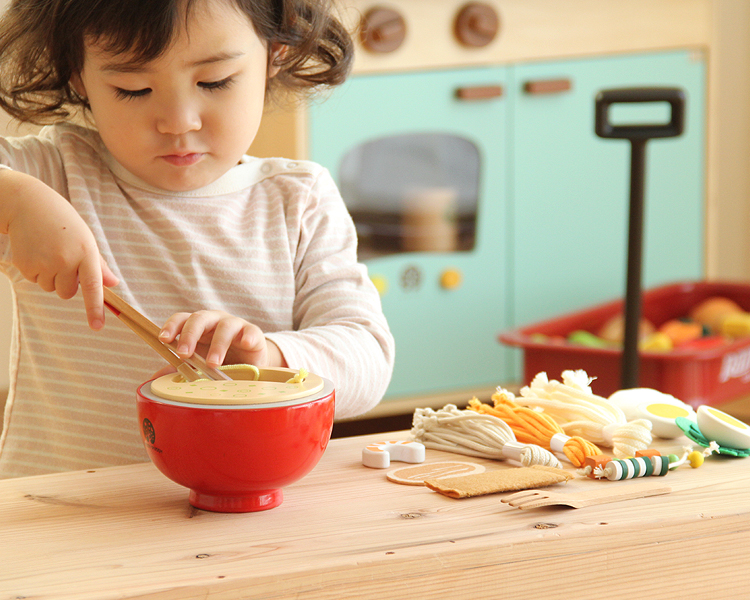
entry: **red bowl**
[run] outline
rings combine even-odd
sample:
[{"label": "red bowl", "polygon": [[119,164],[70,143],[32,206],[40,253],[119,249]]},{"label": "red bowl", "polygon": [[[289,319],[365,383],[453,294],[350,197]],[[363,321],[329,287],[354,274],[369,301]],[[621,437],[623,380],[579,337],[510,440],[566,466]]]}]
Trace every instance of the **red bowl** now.
[{"label": "red bowl", "polygon": [[254,405],[220,405],[192,404],[159,398],[151,390],[151,381],[142,384],[137,390],[137,410],[144,445],[154,465],[171,480],[190,489],[189,501],[194,507],[215,512],[246,512],[270,509],[281,504],[283,497],[282,488],[302,478],[318,463],[326,448],[332,431],[334,414],[334,387],[330,381],[324,380],[323,389],[312,396],[301,400]]}]

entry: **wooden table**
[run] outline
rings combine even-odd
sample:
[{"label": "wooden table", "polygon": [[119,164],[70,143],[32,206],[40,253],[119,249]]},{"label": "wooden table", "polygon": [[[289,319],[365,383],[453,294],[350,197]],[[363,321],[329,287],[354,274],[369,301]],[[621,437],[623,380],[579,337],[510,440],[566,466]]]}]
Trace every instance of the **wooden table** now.
[{"label": "wooden table", "polygon": [[[171,599],[343,599],[390,598],[429,599],[486,598],[541,599],[622,598],[633,599],[693,597],[717,599],[750,598],[750,460],[710,457],[700,469],[682,467],[663,478],[651,477],[655,485],[671,484],[672,494],[577,509],[554,507],[521,511],[500,502],[500,495],[454,500],[421,487],[398,485],[385,480],[385,471],[361,466],[361,450],[368,442],[407,438],[407,432],[333,440],[320,464],[306,478],[285,490],[284,504],[269,511],[246,514],[217,514],[191,509],[186,490],[163,477],[151,464],[147,464],[0,481],[0,600],[33,599],[101,600],[130,598]],[[566,485],[620,486],[632,483],[577,479]],[[428,449],[429,462],[456,457]],[[507,468],[504,463],[485,463],[494,468]]]}]

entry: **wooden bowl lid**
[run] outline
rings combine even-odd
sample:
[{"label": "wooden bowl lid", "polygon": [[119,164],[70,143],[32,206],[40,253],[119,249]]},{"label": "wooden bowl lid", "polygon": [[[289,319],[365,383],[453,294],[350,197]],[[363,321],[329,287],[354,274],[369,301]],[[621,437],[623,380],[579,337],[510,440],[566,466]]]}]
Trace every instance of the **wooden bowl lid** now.
[{"label": "wooden bowl lid", "polygon": [[288,382],[300,373],[294,369],[282,368],[260,368],[258,381],[254,379],[255,373],[249,368],[225,371],[233,380],[222,381],[201,380],[190,382],[183,379],[181,375],[174,373],[152,380],[150,390],[155,397],[173,401],[194,404],[219,405],[249,405],[270,404],[298,400],[303,401],[323,389],[324,381],[320,376],[308,373],[301,382]]}]

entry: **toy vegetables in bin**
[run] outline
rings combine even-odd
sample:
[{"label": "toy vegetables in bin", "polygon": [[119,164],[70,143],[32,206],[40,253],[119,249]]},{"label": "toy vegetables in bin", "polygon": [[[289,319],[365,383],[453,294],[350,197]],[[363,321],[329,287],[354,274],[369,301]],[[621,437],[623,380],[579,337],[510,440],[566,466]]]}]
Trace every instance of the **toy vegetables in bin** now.
[{"label": "toy vegetables in bin", "polygon": [[[656,327],[649,319],[642,318],[639,325],[639,348],[644,351],[667,352],[677,348],[686,349],[706,349],[723,345],[741,337],[750,337],[750,313],[741,308],[737,303],[727,297],[715,296],[706,299],[694,306],[686,316],[669,320]],[[565,342],[602,349],[622,346],[624,326],[622,314],[617,314],[609,319],[595,332],[578,329],[570,333]]]}]

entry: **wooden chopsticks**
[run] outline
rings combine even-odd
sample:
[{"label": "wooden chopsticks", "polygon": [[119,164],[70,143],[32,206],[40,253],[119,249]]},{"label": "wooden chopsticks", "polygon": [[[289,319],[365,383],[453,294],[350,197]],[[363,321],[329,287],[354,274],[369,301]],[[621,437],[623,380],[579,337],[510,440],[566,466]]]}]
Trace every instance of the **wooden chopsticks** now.
[{"label": "wooden chopsticks", "polygon": [[117,317],[161,356],[189,381],[194,381],[199,379],[226,380],[232,379],[221,371],[208,366],[204,358],[196,353],[185,360],[179,356],[173,343],[166,343],[161,341],[158,336],[160,331],[159,327],[135,309],[113,291],[105,286],[104,291],[104,303]]}]

